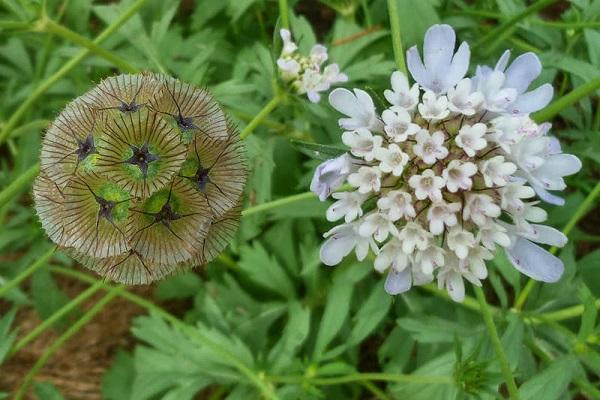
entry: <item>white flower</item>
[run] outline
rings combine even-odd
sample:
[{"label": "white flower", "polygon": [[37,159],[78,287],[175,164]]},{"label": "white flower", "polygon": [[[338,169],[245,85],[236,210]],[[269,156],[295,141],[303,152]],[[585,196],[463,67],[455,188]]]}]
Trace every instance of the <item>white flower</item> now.
[{"label": "white flower", "polygon": [[340,71],[338,64],[334,63],[325,67],[323,71],[323,78],[328,85],[332,85],[337,83],[344,82],[348,81],[348,76]]},{"label": "white flower", "polygon": [[459,226],[453,226],[449,231],[447,237],[447,244],[449,249],[453,251],[459,259],[463,259],[467,257],[470,248],[474,247],[476,244],[475,238],[471,232],[464,230]]},{"label": "white flower", "polygon": [[346,256],[354,249],[358,260],[362,261],[367,255],[370,247],[374,253],[378,254],[378,249],[372,238],[366,238],[359,235],[356,223],[338,225],[323,235],[327,239],[320,248],[320,259],[326,265],[331,266],[339,264],[345,256]]},{"label": "white flower", "polygon": [[491,252],[483,246],[476,246],[469,249],[468,257],[462,261],[462,266],[470,273],[462,275],[471,281],[476,280],[476,285],[481,286],[479,280],[486,278],[488,274],[485,262],[485,260],[490,260],[494,258]]},{"label": "white flower", "polygon": [[395,176],[401,176],[405,166],[408,162],[409,158],[407,154],[402,151],[397,144],[392,144],[385,148],[381,147],[377,148],[373,151],[375,158],[381,161],[379,167],[382,172],[391,173]]},{"label": "white flower", "polygon": [[353,167],[352,159],[346,152],[344,154],[336,158],[327,160],[320,164],[316,169],[310,185],[310,190],[316,194],[322,202],[335,190],[340,187],[354,168]]},{"label": "white flower", "polygon": [[358,188],[358,191],[361,193],[378,192],[381,187],[381,170],[376,167],[363,167],[358,168],[358,171],[348,176],[348,183],[353,186]]},{"label": "white flower", "polygon": [[465,291],[463,279],[461,274],[455,268],[445,267],[437,274],[438,286],[439,289],[445,289],[448,293],[451,299],[457,302],[462,302],[464,299]]},{"label": "white flower", "polygon": [[359,227],[359,234],[364,237],[369,237],[373,236],[375,240],[381,243],[386,240],[390,233],[396,237],[398,234],[398,230],[386,214],[375,212],[364,217],[362,222]]},{"label": "white flower", "polygon": [[517,143],[522,139],[522,135],[520,131],[521,123],[521,118],[518,117],[504,116],[497,117],[491,120],[492,128],[487,136],[489,140],[494,142],[497,144],[507,153],[511,153],[511,146]]},{"label": "white flower", "polygon": [[468,162],[463,162],[459,160],[452,160],[442,172],[442,175],[445,181],[446,186],[450,192],[455,193],[460,189],[465,190],[469,190],[472,185],[472,181],[471,177],[477,173],[477,167],[474,163]]},{"label": "white flower", "polygon": [[448,107],[451,111],[469,116],[473,115],[480,110],[484,102],[484,98],[482,93],[476,91],[472,93],[472,84],[470,78],[466,78],[462,80],[454,87],[449,88],[447,97],[449,101]]},{"label": "white flower", "polygon": [[516,181],[514,182],[510,182],[499,190],[501,198],[501,208],[513,213],[519,213],[525,206],[522,200],[536,196],[534,190],[530,187],[524,185],[522,181]]},{"label": "white flower", "polygon": [[437,159],[444,159],[448,154],[448,149],[444,145],[445,136],[443,132],[437,131],[430,135],[427,130],[421,129],[416,136],[417,143],[413,147],[413,152],[427,164],[431,164],[435,163]]},{"label": "white flower", "polygon": [[516,90],[512,88],[504,88],[505,76],[501,71],[492,70],[488,67],[477,66],[476,75],[473,80],[476,84],[476,90],[481,93],[482,93],[485,99],[485,109],[492,112],[504,112],[515,100],[518,94]]},{"label": "white flower", "polygon": [[406,268],[401,271],[398,271],[394,268],[390,268],[384,284],[384,289],[387,293],[391,295],[395,295],[403,293],[409,290],[412,286],[411,268]]},{"label": "white flower", "polygon": [[298,89],[297,90],[298,94],[302,94],[306,93],[310,101],[317,104],[320,100],[319,92],[327,90],[329,87],[329,83],[325,81],[322,76],[319,72],[308,69],[303,72],[302,78],[298,85]]},{"label": "white flower", "polygon": [[291,33],[289,30],[285,29],[281,29],[280,31],[280,35],[282,39],[283,43],[282,55],[289,55],[295,52],[298,48],[296,44],[292,41],[291,37]]},{"label": "white flower", "polygon": [[464,152],[470,157],[474,157],[477,151],[481,150],[487,146],[487,142],[484,137],[487,129],[486,125],[482,123],[477,123],[472,126],[466,124],[461,127],[458,134],[455,139],[457,146],[463,149]]},{"label": "white flower", "polygon": [[332,194],[332,198],[339,200],[334,203],[327,209],[326,215],[327,221],[336,221],[344,217],[346,222],[350,222],[363,215],[363,211],[361,206],[368,197],[368,195],[355,191],[351,192],[337,192]]},{"label": "white flower", "polygon": [[449,25],[434,25],[426,32],[423,49],[424,66],[420,57],[416,45],[407,51],[407,66],[413,77],[421,86],[434,92],[440,94],[444,93],[462,79],[467,71],[469,64],[470,52],[468,44],[464,42],[460,45],[458,51],[454,55],[454,50],[456,39],[454,31]]},{"label": "white flower", "polygon": [[415,191],[415,197],[420,200],[428,198],[434,201],[442,199],[441,190],[446,184],[445,179],[435,175],[432,169],[428,169],[419,175],[413,175],[409,180],[409,184]]},{"label": "white flower", "polygon": [[433,236],[425,230],[418,224],[414,222],[407,222],[397,236],[400,241],[402,245],[402,251],[408,254],[412,254],[415,249],[424,250],[428,247],[429,239]]},{"label": "white flower", "polygon": [[488,220],[484,225],[479,227],[479,230],[477,236],[477,241],[490,250],[494,250],[497,244],[503,247],[508,247],[510,244],[510,239],[506,232],[507,230],[502,226],[497,223],[493,222],[492,220]]},{"label": "white flower", "polygon": [[493,198],[485,194],[481,194],[467,193],[465,196],[465,203],[463,211],[463,216],[465,220],[471,219],[476,224],[480,226],[485,225],[489,218],[495,218],[499,217],[501,213],[501,209],[495,202]]},{"label": "white flower", "polygon": [[500,186],[505,186],[508,182],[509,177],[516,171],[517,167],[516,165],[510,162],[506,162],[504,156],[496,156],[489,159],[484,160],[479,163],[479,170],[484,178],[484,182],[487,187]]},{"label": "white flower", "polygon": [[382,247],[374,262],[375,269],[379,272],[383,272],[390,266],[397,271],[403,271],[410,263],[409,256],[402,249],[402,244],[398,239],[394,237]]},{"label": "white flower", "polygon": [[318,44],[317,44],[312,47],[312,48],[310,52],[309,57],[313,64],[317,66],[321,66],[328,58],[328,52],[326,47],[322,45]]},{"label": "white flower", "polygon": [[337,88],[332,91],[329,96],[329,102],[336,110],[350,118],[343,118],[339,120],[340,127],[350,130],[362,128],[377,132],[381,132],[383,128],[383,124],[376,115],[374,103],[370,96],[365,91],[358,89],[354,89],[354,93],[342,88]]},{"label": "white flower", "polygon": [[424,119],[429,120],[440,120],[446,118],[450,112],[448,108],[448,100],[445,96],[441,96],[437,97],[436,94],[428,90],[423,96],[422,103],[418,103],[418,108],[419,112]]},{"label": "white flower", "polygon": [[415,134],[421,130],[420,126],[412,122],[410,116],[407,111],[402,108],[396,107],[391,108],[383,111],[382,116],[384,124],[384,130],[388,137],[389,137],[396,142],[402,142],[406,141],[408,137]]},{"label": "white flower", "polygon": [[352,131],[347,131],[342,134],[342,142],[346,145],[351,148],[351,153],[356,156],[364,158],[367,161],[372,161],[375,156],[375,150],[381,146],[383,139],[380,135],[374,135],[368,130],[364,128],[359,128]]},{"label": "white flower", "polygon": [[547,212],[543,209],[535,205],[539,202],[532,202],[528,203],[524,203],[524,207],[520,210],[516,212],[509,212],[512,219],[519,232],[526,232],[533,233],[534,229],[533,225],[530,222],[538,223],[543,222],[547,219]]},{"label": "white flower", "polygon": [[297,61],[293,59],[288,59],[280,58],[277,60],[277,64],[281,73],[283,80],[288,81],[294,80],[298,78],[301,67]]},{"label": "white flower", "polygon": [[424,250],[416,251],[416,256],[415,254],[414,261],[415,265],[419,267],[423,273],[428,275],[432,273],[434,269],[443,265],[444,263],[444,256],[445,252],[442,248],[430,243]]},{"label": "white flower", "polygon": [[457,224],[456,213],[461,210],[462,205],[458,202],[454,203],[448,203],[443,200],[438,200],[440,201],[433,202],[429,208],[427,214],[427,218],[429,221],[429,231],[435,235],[441,234],[444,230],[444,225],[451,227]]},{"label": "white flower", "polygon": [[377,202],[378,208],[383,212],[387,212],[388,217],[393,221],[399,220],[401,218],[414,218],[416,214],[415,210],[412,204],[412,199],[409,193],[401,190],[393,190],[388,192],[385,196],[380,198]]},{"label": "white flower", "polygon": [[418,83],[413,84],[413,86],[409,88],[408,78],[400,71],[394,71],[391,77],[391,82],[392,90],[387,89],[384,91],[384,95],[387,101],[394,106],[400,107],[408,111],[412,111],[417,105],[419,98],[419,87]]}]

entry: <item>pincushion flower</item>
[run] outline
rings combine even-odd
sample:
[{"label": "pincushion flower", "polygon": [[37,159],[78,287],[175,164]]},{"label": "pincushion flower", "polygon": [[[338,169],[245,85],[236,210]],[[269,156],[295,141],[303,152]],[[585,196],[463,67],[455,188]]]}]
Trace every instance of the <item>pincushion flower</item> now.
[{"label": "pincushion flower", "polygon": [[236,130],[209,93],[169,77],[151,74],[111,76],[68,105],[50,126],[43,140],[41,155],[41,172],[34,184],[33,193],[37,212],[42,226],[52,240],[69,255],[107,279],[132,284],[144,284],[164,277],[180,270],[207,263],[216,257],[227,245],[237,230],[241,211],[240,201],[246,178],[245,152]]},{"label": "pincushion flower", "polygon": [[283,44],[282,51],[277,61],[277,65],[282,79],[290,84],[297,94],[301,95],[306,94],[309,100],[314,103],[318,103],[321,97],[320,92],[328,91],[331,86],[348,80],[347,75],[340,72],[339,66],[335,63],[324,66],[324,64],[328,59],[328,52],[325,46],[318,44],[313,47],[308,56],[299,54],[298,47],[292,40],[291,32],[286,29],[281,29],[280,34]]},{"label": "pincushion flower", "polygon": [[328,219],[333,222],[345,217],[347,223],[333,228],[327,235],[321,253],[322,261],[329,266],[339,263],[354,249],[362,261],[370,248],[374,252],[374,269],[387,275],[384,288],[392,295],[435,280],[455,301],[462,301],[465,293],[464,280],[479,286],[488,275],[486,261],[491,259],[496,251],[503,249],[514,267],[529,277],[546,282],[556,282],[565,270],[562,262],[542,246],[565,246],[566,237],[555,229],[541,224],[548,216],[538,205],[539,200],[560,205],[563,200],[550,192],[565,190],[564,177],[576,173],[582,165],[575,156],[563,153],[557,139],[549,135],[550,124],[536,124],[528,115],[549,103],[552,91],[547,83],[529,92],[528,87],[541,71],[541,65],[535,55],[528,53],[519,57],[507,68],[508,52],[494,68],[479,66],[474,77],[465,77],[469,64],[469,46],[463,42],[455,53],[455,33],[449,25],[436,25],[429,29],[425,37],[423,62],[415,46],[407,52],[407,63],[415,83],[411,87],[406,76],[396,70],[391,77],[391,88],[383,93],[390,106],[378,112],[370,95],[359,89],[334,89],[329,96],[331,106],[346,116],[339,120],[343,143],[349,147],[355,170],[335,183],[340,187],[345,180],[352,189],[334,196],[338,200],[328,210]]}]

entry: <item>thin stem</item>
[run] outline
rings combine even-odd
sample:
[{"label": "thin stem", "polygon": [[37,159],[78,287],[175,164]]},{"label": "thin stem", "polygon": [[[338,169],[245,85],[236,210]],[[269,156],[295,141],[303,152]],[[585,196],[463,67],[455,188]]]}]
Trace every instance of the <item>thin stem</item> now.
[{"label": "thin stem", "polygon": [[[569,220],[562,231],[565,236],[568,236],[569,234],[579,221],[588,211],[600,193],[600,182],[599,182],[584,200]],[[537,281],[530,279],[515,300],[514,309],[518,311],[522,309],[527,299],[531,292],[537,284]],[[554,247],[549,250],[554,255],[558,250],[558,248]]]},{"label": "thin stem", "polygon": [[[438,289],[435,285],[431,284],[426,285],[418,286],[418,288],[424,290],[437,296],[443,298],[447,300],[452,300],[448,294],[445,290]],[[467,295],[465,295],[463,302],[457,304],[473,311],[481,312],[480,306],[477,300]],[[495,307],[490,306],[493,314],[498,314],[501,310]]]},{"label": "thin stem", "polygon": [[287,0],[278,0],[279,8],[280,22],[281,28],[288,29],[289,31],[289,23],[288,8],[288,4]]},{"label": "thin stem", "polygon": [[0,209],[11,200],[15,197],[19,195],[22,191],[28,187],[38,174],[40,169],[40,164],[36,163],[13,181],[5,188],[0,192]]},{"label": "thin stem", "polygon": [[118,286],[110,291],[90,309],[77,321],[71,326],[55,341],[46,350],[30,370],[23,380],[15,396],[15,400],[20,400],[27,392],[28,387],[35,376],[43,367],[56,351],[101,311],[104,307],[108,303],[123,290],[123,286]]},{"label": "thin stem", "polygon": [[293,203],[315,197],[315,194],[311,192],[305,192],[295,195],[289,196],[276,200],[257,205],[246,209],[242,211],[242,217],[244,217],[261,212]]},{"label": "thin stem", "polygon": [[263,108],[248,124],[242,131],[240,134],[240,138],[243,139],[247,138],[256,128],[276,107],[282,100],[282,95],[277,95],[271,99]]},{"label": "thin stem", "polygon": [[473,45],[473,49],[483,47],[483,51],[485,54],[489,54],[495,50],[511,33],[511,29],[520,21],[532,14],[537,12],[550,5],[558,1],[559,0],[538,0],[520,13],[502,23],[496,28],[487,33],[478,41]]},{"label": "thin stem", "polygon": [[286,383],[307,383],[320,386],[337,385],[353,382],[375,381],[394,382],[422,384],[438,384],[451,385],[455,383],[452,377],[442,376],[430,376],[402,374],[384,373],[356,373],[347,375],[335,377],[328,377],[322,378],[299,375],[281,376],[269,376],[269,380],[273,382]]},{"label": "thin stem", "polygon": [[57,247],[53,247],[50,249],[23,271],[18,275],[0,287],[0,297],[1,297],[10,290],[18,285],[23,281],[29,276],[42,267],[46,265],[46,264],[53,255]]},{"label": "thin stem", "polygon": [[88,288],[70,301],[54,313],[24,337],[16,343],[9,353],[9,357],[19,351],[56,322],[69,313],[84,301],[102,288],[102,281],[97,281],[95,284]]},{"label": "thin stem", "polygon": [[482,315],[492,343],[499,361],[501,369],[509,394],[511,400],[519,400],[519,395],[518,390],[514,380],[508,360],[503,348],[495,325],[493,319],[491,311],[481,287],[473,286],[477,299],[480,305]]},{"label": "thin stem", "polygon": [[532,118],[537,122],[541,122],[549,120],[568,107],[576,103],[581,99],[600,89],[600,77],[598,77],[578,87],[567,94],[559,98],[544,109],[533,114]]},{"label": "thin stem", "polygon": [[[257,373],[248,367],[231,352],[206,336],[202,332],[197,329],[192,327],[153,303],[137,295],[127,291],[121,291],[118,295],[145,309],[149,312],[153,312],[169,322],[183,332],[198,344],[208,347],[233,366],[260,390],[265,398],[270,399],[278,399],[278,397],[266,381]],[[86,282],[94,284],[100,280],[80,272],[61,267],[52,267],[52,271]],[[114,287],[102,282],[102,288],[106,290],[112,290]]]},{"label": "thin stem", "polygon": [[138,68],[130,64],[125,60],[110,51],[106,50],[99,46],[94,42],[86,38],[56,22],[51,19],[41,19],[37,25],[37,30],[55,34],[67,40],[82,46],[89,50],[91,52],[105,59],[117,67],[122,71],[126,72],[135,73],[139,72]]},{"label": "thin stem", "polygon": [[[77,55],[65,63],[59,70],[39,84],[33,92],[29,96],[13,113],[5,125],[0,132],[0,144],[6,140],[12,130],[23,116],[38,99],[51,87],[61,79],[91,53],[90,49],[85,49],[80,51]],[[105,40],[120,27],[132,17],[145,2],[147,0],[136,0],[131,6],[105,29],[92,43],[98,45]]]},{"label": "thin stem", "polygon": [[397,2],[397,0],[388,0],[387,4],[389,16],[394,56],[398,69],[406,75],[407,75],[407,69],[404,57],[402,42],[401,38],[400,23]]}]

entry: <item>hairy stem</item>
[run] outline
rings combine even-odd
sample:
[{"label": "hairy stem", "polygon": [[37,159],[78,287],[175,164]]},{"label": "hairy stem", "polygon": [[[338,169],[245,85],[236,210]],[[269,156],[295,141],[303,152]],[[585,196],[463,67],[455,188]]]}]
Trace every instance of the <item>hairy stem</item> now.
[{"label": "hairy stem", "polygon": [[240,138],[243,139],[247,138],[256,128],[277,106],[282,100],[282,95],[277,95],[271,99],[263,108],[248,124],[242,131],[240,134]]},{"label": "hairy stem", "polygon": [[481,311],[490,339],[495,350],[508,391],[511,400],[519,400],[519,395],[518,390],[506,355],[502,346],[493,318],[490,308],[486,300],[482,288],[477,286],[473,286],[477,299],[480,305]]},{"label": "hairy stem", "polygon": [[53,255],[57,247],[53,247],[50,249],[35,261],[31,265],[25,269],[18,275],[0,287],[0,297],[1,297],[10,290],[18,285],[28,277],[47,263]]},{"label": "hairy stem", "polygon": [[406,75],[407,75],[407,69],[404,57],[401,35],[400,27],[400,23],[397,2],[399,0],[389,0],[387,1],[391,32],[394,56],[398,69]]},{"label": "hairy stem", "polygon": [[300,375],[298,376],[269,376],[269,379],[274,382],[289,383],[306,383],[319,386],[336,385],[353,382],[364,382],[375,381],[394,382],[424,384],[439,384],[450,385],[454,383],[453,377],[439,376],[429,376],[402,374],[383,373],[358,373],[334,377],[313,377]]},{"label": "hairy stem", "polygon": [[549,120],[568,107],[576,103],[581,99],[591,94],[600,88],[600,77],[598,77],[580,86],[563,96],[557,99],[544,109],[533,114],[532,117],[537,123]]},{"label": "hairy stem", "polygon": [[280,24],[281,28],[290,30],[289,29],[289,21],[288,8],[288,4],[287,0],[279,0],[278,2],[279,6]]}]

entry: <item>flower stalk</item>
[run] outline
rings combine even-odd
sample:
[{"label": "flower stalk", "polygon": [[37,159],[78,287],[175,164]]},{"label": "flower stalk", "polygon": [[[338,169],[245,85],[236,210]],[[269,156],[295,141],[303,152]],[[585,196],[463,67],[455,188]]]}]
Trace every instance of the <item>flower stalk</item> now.
[{"label": "flower stalk", "polygon": [[408,73],[404,57],[401,35],[399,14],[398,9],[398,0],[389,0],[387,1],[390,24],[394,56],[398,69],[406,75]]}]

